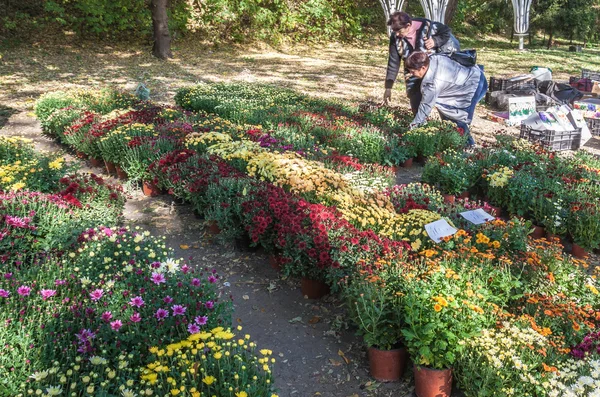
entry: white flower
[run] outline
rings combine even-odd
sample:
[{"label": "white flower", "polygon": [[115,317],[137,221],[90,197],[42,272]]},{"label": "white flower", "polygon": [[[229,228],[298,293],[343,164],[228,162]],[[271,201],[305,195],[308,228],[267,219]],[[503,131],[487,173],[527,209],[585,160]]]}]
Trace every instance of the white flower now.
[{"label": "white flower", "polygon": [[164,266],[167,270],[170,273],[174,273],[178,271],[179,269],[179,263],[174,260],[170,258],[165,261],[166,262],[161,263],[161,268]]},{"label": "white flower", "polygon": [[107,361],[105,358],[97,356],[92,356],[89,360],[91,364],[96,365],[103,365],[107,363]]},{"label": "white flower", "polygon": [[46,389],[46,391],[48,396],[56,396],[61,394],[62,392],[62,388],[59,386],[51,386]]},{"label": "white flower", "polygon": [[45,371],[37,371],[30,376],[30,378],[31,378],[38,382],[46,378],[48,375],[49,374],[47,370],[43,370]]}]

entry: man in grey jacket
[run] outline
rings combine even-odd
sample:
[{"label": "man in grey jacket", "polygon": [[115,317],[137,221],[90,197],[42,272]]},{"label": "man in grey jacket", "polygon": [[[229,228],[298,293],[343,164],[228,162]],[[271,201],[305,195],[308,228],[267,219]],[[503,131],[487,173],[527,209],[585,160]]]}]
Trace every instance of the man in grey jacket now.
[{"label": "man in grey jacket", "polygon": [[484,96],[488,87],[487,81],[479,66],[466,67],[444,55],[434,55],[430,57],[426,53],[418,51],[413,53],[406,59],[406,66],[412,76],[422,79],[421,88],[422,98],[416,116],[411,124],[411,128],[424,124],[434,107],[436,107],[442,119],[454,122],[458,127],[463,129],[468,138],[467,144],[471,147],[475,143],[470,133],[469,127],[472,121],[476,105]]}]

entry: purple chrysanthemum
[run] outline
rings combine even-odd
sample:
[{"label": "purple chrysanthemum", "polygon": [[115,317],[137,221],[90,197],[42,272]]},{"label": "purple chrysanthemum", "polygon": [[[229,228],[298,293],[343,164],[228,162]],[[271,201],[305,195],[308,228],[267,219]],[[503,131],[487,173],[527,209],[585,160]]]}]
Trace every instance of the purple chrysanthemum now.
[{"label": "purple chrysanthemum", "polygon": [[187,328],[189,333],[192,334],[198,333],[200,330],[200,329],[196,324],[190,323]]},{"label": "purple chrysanthemum", "polygon": [[160,321],[164,320],[165,318],[169,316],[169,312],[167,310],[160,308],[159,308],[155,314],[155,317]]},{"label": "purple chrysanthemum", "polygon": [[174,317],[175,316],[180,315],[184,315],[186,311],[186,307],[182,305],[174,305],[172,308]]},{"label": "purple chrysanthemum", "polygon": [[208,318],[207,316],[197,316],[194,320],[196,324],[202,326],[207,324]]}]

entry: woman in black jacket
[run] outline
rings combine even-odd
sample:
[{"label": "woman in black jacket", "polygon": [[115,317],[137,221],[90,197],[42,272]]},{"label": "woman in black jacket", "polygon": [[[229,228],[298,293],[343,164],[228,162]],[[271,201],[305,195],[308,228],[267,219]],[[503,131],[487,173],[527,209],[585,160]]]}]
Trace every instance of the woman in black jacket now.
[{"label": "woman in black jacket", "polygon": [[[423,18],[412,18],[406,13],[401,11],[392,13],[387,23],[392,30],[389,47],[389,57],[385,85],[384,101],[386,105],[391,98],[391,90],[399,72],[401,59],[406,60],[411,53],[418,51],[433,53],[450,53],[461,50],[459,43],[452,33],[450,28],[446,25]],[[409,98],[412,110],[416,115],[421,99],[421,79],[411,76],[405,68],[404,72],[407,94]]]}]

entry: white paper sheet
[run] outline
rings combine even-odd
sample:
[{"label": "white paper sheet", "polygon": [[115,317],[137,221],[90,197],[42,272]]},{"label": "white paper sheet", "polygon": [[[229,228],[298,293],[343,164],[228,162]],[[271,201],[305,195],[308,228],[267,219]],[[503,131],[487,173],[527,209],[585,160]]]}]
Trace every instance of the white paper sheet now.
[{"label": "white paper sheet", "polygon": [[480,208],[475,210],[462,212],[460,215],[467,220],[476,225],[479,225],[495,219],[494,217]]},{"label": "white paper sheet", "polygon": [[439,220],[425,225],[425,229],[430,238],[437,243],[439,243],[443,237],[450,236],[456,233],[458,230],[450,225],[444,218]]}]

